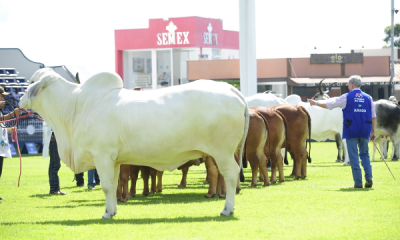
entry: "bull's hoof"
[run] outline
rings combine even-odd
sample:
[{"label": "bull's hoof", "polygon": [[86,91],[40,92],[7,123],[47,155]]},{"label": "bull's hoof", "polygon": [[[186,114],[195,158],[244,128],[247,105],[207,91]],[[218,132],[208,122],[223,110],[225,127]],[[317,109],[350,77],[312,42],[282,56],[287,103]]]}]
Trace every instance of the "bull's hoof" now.
[{"label": "bull's hoof", "polygon": [[305,179],[306,177],[307,176],[302,176],[301,179]]},{"label": "bull's hoof", "polygon": [[241,189],[242,188],[236,188],[236,194],[240,193]]},{"label": "bull's hoof", "polygon": [[233,211],[229,211],[225,209],[220,213],[220,216],[229,216],[233,214]]},{"label": "bull's hoof", "polygon": [[207,194],[206,193],[205,198],[213,198],[217,195],[215,194]]},{"label": "bull's hoof", "polygon": [[143,193],[142,192],[141,197],[146,197],[150,194],[148,193]]},{"label": "bull's hoof", "polygon": [[268,187],[270,185],[268,184],[262,184],[263,187]]},{"label": "bull's hoof", "polygon": [[264,178],[261,178],[260,176],[259,181],[264,181]]},{"label": "bull's hoof", "polygon": [[297,176],[293,178],[295,179],[293,180],[299,180],[301,178]]},{"label": "bull's hoof", "polygon": [[203,180],[203,184],[205,184],[205,185],[210,183],[208,182],[210,181],[205,180],[204,182]]},{"label": "bull's hoof", "polygon": [[121,198],[119,201],[119,202],[124,203],[125,203],[129,200],[126,198]]},{"label": "bull's hoof", "polygon": [[128,199],[133,198],[137,195],[135,194],[131,195],[129,195]]},{"label": "bull's hoof", "polygon": [[157,189],[157,192],[160,193],[162,192],[162,189]]},{"label": "bull's hoof", "polygon": [[219,198],[224,199],[226,199],[226,195],[224,194],[219,194],[219,196],[218,194]]},{"label": "bull's hoof", "polygon": [[257,184],[249,184],[248,187],[257,187]]},{"label": "bull's hoof", "polygon": [[[111,219],[113,215],[106,213],[102,216],[102,219]],[[114,215],[115,215],[115,214],[114,213]]]},{"label": "bull's hoof", "polygon": [[179,183],[178,188],[185,188],[186,186],[186,184],[180,184]]},{"label": "bull's hoof", "polygon": [[276,184],[277,181],[275,180],[271,180],[270,184],[271,183],[272,184]]},{"label": "bull's hoof", "polygon": [[285,180],[284,178],[283,180],[279,180],[279,183],[283,183]]}]

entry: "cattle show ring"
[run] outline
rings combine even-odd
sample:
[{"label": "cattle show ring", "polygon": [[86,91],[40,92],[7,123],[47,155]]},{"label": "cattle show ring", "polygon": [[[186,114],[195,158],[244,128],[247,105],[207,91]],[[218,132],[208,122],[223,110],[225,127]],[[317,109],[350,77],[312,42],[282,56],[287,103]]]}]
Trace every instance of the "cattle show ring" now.
[{"label": "cattle show ring", "polygon": [[[4,199],[0,203],[0,239],[40,238],[79,239],[91,237],[101,239],[287,239],[291,238],[310,239],[338,238],[343,239],[397,239],[400,235],[400,185],[396,179],[400,177],[398,122],[388,121],[389,118],[400,119],[400,108],[397,102],[382,99],[375,102],[377,136],[369,145],[373,175],[373,187],[348,188],[354,184],[345,139],[341,140],[344,120],[340,109],[329,110],[303,101],[295,94],[282,98],[271,92],[259,93],[247,98],[235,87],[227,83],[210,80],[198,80],[185,84],[149,91],[140,89],[124,89],[122,80],[118,74],[106,72],[99,73],[81,82],[77,75],[75,83],[68,81],[50,68],[43,68],[33,73],[26,91],[20,99],[18,108],[23,109],[23,115],[1,122],[6,127],[18,126],[18,120],[32,114],[50,126],[57,139],[58,153],[63,164],[59,172],[60,185],[66,195],[45,194],[49,186],[48,161],[43,159],[41,154],[16,156],[5,160],[0,192]],[[101,184],[92,189],[77,187],[73,180],[74,174],[96,169]],[[328,92],[321,89],[323,78],[313,99],[320,101],[329,99]],[[378,146],[379,154],[376,158],[374,146]]]}]

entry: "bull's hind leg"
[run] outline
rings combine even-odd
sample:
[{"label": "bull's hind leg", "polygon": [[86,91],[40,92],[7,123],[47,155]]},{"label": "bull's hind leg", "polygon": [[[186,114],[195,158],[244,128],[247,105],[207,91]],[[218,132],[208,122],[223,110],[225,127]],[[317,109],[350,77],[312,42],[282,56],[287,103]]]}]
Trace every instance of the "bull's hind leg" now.
[{"label": "bull's hind leg", "polygon": [[265,182],[261,185],[264,186],[269,186],[270,182],[268,174],[267,164],[267,160],[265,156],[263,151],[261,150],[258,154],[259,162],[260,176],[263,176],[263,181]]},{"label": "bull's hind leg", "polygon": [[215,197],[216,193],[218,177],[218,171],[217,167],[214,162],[213,158],[207,155],[205,163],[207,167],[207,173],[209,176],[210,181],[209,182],[209,190],[207,194],[204,196],[207,198],[211,198]]},{"label": "bull's hind leg", "polygon": [[105,213],[102,218],[105,219],[109,219],[117,213],[117,200],[115,196],[117,188],[118,181],[120,168],[120,164],[115,164],[110,158],[109,161],[95,161],[96,167],[100,177],[101,181],[101,186],[106,198],[106,204]]},{"label": "bull's hind leg", "polygon": [[157,184],[156,191],[158,192],[162,192],[162,181],[163,173],[165,172],[161,171],[157,171]]},{"label": "bull's hind leg", "polygon": [[135,197],[136,195],[136,185],[140,169],[140,166],[132,165],[131,164],[130,170],[131,186],[130,191],[129,198]]},{"label": "bull's hind leg", "polygon": [[186,186],[187,175],[189,168],[190,167],[184,167],[180,170],[182,170],[182,178],[180,184],[177,186],[180,188],[185,188]]},{"label": "bull's hind leg", "polygon": [[283,156],[282,156],[280,151],[278,150],[276,151],[277,161],[277,165],[279,172],[279,181],[280,183],[285,181],[284,173],[283,168]]},{"label": "bull's hind leg", "polygon": [[307,153],[306,149],[303,149],[303,153],[301,155],[301,178],[304,179],[306,178],[307,174]]},{"label": "bull's hind leg", "polygon": [[294,176],[294,180],[298,180],[299,179],[301,175],[302,159],[302,150],[300,149],[294,148],[292,149],[293,153],[292,155],[291,153],[294,162],[293,167],[292,175]]},{"label": "bull's hind leg", "polygon": [[256,153],[255,152],[253,153],[247,153],[247,157],[248,161],[250,164],[252,172],[252,179],[250,185],[249,183],[249,187],[256,187],[257,185],[257,174],[260,161]]},{"label": "bull's hind leg", "polygon": [[228,216],[232,214],[234,210],[235,200],[236,186],[239,175],[240,170],[238,165],[234,158],[233,154],[232,152],[231,156],[227,155],[220,155],[215,157],[216,163],[220,172],[223,176],[225,181],[226,187],[226,199],[225,206],[222,212],[221,211],[221,216]]}]

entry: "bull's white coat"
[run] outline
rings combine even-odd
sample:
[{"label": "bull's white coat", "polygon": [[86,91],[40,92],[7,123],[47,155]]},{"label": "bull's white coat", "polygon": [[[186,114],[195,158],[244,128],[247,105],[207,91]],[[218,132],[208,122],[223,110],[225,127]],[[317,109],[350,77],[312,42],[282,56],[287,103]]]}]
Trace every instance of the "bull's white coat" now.
[{"label": "bull's white coat", "polygon": [[50,69],[40,69],[31,78],[32,84],[20,101],[20,107],[34,109],[52,127],[57,138],[59,154],[63,162],[76,173],[96,168],[100,174],[102,188],[106,196],[106,211],[102,218],[110,218],[117,213],[116,190],[120,164],[129,164],[150,166],[158,170],[173,170],[188,161],[208,155],[214,157],[220,171],[225,178],[227,191],[225,207],[221,214],[226,215],[233,213],[236,185],[239,174],[239,168],[233,156],[237,148],[242,151],[248,127],[248,107],[242,94],[231,85],[207,80],[200,80],[193,83],[151,91],[135,91],[123,89],[122,81],[118,75],[111,73],[98,73],[80,85],[69,82]]},{"label": "bull's white coat", "polygon": [[259,93],[246,98],[246,100],[249,108],[255,107],[259,106],[266,107],[287,103],[285,100],[272,94]]}]

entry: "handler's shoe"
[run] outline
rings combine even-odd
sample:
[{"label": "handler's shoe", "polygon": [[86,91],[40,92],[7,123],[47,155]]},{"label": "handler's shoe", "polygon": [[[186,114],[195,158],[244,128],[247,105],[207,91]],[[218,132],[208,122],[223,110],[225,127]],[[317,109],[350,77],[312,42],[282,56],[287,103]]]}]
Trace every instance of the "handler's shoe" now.
[{"label": "handler's shoe", "polygon": [[350,188],[363,188],[363,186],[361,185],[353,185],[355,186],[350,186]]},{"label": "handler's shoe", "polygon": [[92,190],[96,189],[95,186],[88,186],[89,191],[90,190]]},{"label": "handler's shoe", "polygon": [[370,180],[366,180],[365,186],[363,187],[367,188],[371,188],[373,184],[373,182],[371,178]]}]

